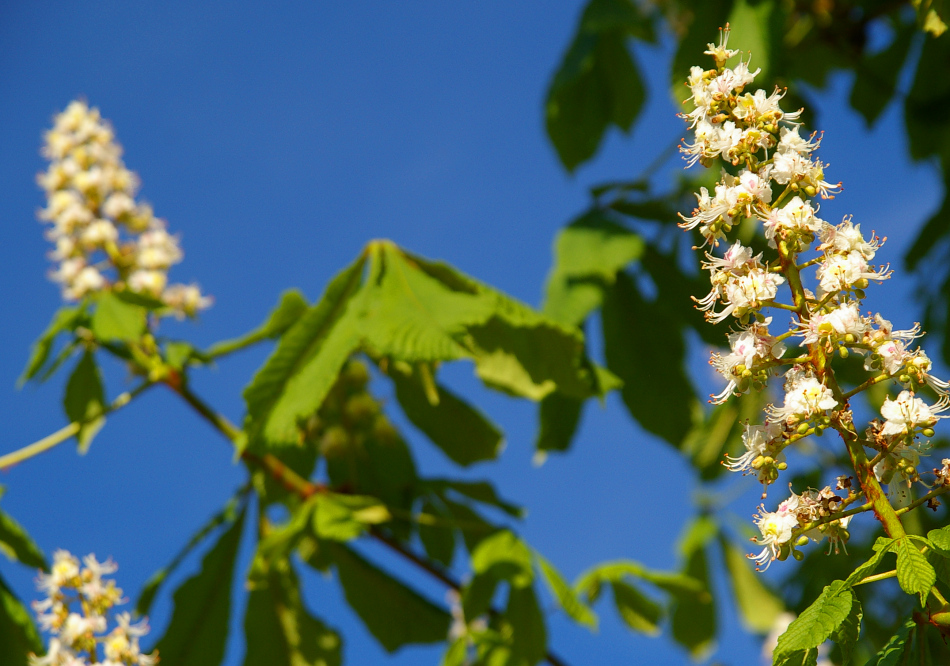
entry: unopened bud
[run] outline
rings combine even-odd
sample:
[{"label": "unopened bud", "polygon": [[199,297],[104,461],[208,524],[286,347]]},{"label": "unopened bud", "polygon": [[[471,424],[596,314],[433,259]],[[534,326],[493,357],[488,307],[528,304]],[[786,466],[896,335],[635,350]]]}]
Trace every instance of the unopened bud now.
[{"label": "unopened bud", "polygon": [[800,551],[796,550],[792,552],[792,554],[795,560],[800,561],[804,560],[804,555],[805,554]]},{"label": "unopened bud", "polygon": [[898,377],[898,381],[902,383],[908,383],[911,381],[911,377],[907,374],[902,374]]},{"label": "unopened bud", "polygon": [[868,279],[864,278],[860,278],[853,284],[856,288],[861,290],[866,289],[869,285]]},{"label": "unopened bud", "polygon": [[797,547],[803,547],[808,544],[809,540],[807,536],[802,535],[796,540],[795,545]]},{"label": "unopened bud", "polygon": [[849,356],[849,352],[848,348],[844,346],[840,346],[838,349],[839,356],[843,359],[847,359]]},{"label": "unopened bud", "polygon": [[745,369],[742,373],[742,377],[746,379],[747,379],[751,378],[753,373],[750,369]]},{"label": "unopened bud", "polygon": [[781,471],[785,471],[788,467],[787,463],[783,462],[781,462],[776,464],[776,468]]},{"label": "unopened bud", "polygon": [[765,457],[759,454],[751,463],[751,468],[756,469],[760,469],[765,463]]},{"label": "unopened bud", "polygon": [[851,343],[855,342],[856,339],[854,335],[850,333],[847,333],[844,338],[847,343]]},{"label": "unopened bud", "polygon": [[824,427],[820,425],[817,425],[815,429],[815,435],[819,437],[821,437],[822,436],[824,431]]},{"label": "unopened bud", "polygon": [[822,424],[826,425],[830,425],[832,420],[830,416],[826,415],[823,415],[820,420]]},{"label": "unopened bud", "polygon": [[921,435],[922,434],[926,437],[930,438],[934,436],[935,432],[932,428],[927,428],[923,430],[922,429]]},{"label": "unopened bud", "polygon": [[807,423],[802,423],[798,426],[797,430],[798,434],[802,435],[806,434],[809,429],[809,424]]},{"label": "unopened bud", "polygon": [[859,288],[855,290],[855,295],[858,299],[862,300],[866,298],[866,294],[864,290],[865,289]]}]

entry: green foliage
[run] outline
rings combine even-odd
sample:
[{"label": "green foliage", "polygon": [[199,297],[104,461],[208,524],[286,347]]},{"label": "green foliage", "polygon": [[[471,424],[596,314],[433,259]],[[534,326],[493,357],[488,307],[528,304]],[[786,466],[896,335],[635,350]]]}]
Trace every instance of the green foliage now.
[{"label": "green foliage", "polygon": [[622,272],[607,293],[602,312],[602,321],[607,367],[624,382],[621,395],[629,411],[644,428],[678,446],[689,430],[692,420],[691,401],[694,394],[691,384],[683,368],[685,350],[681,333],[669,318],[663,317],[658,305],[643,298],[633,278]]},{"label": "green foliage", "polygon": [[91,329],[97,340],[104,341],[119,341],[130,342],[139,340],[146,329],[146,308],[128,301],[113,291],[107,291],[102,294],[98,300],[91,321]]},{"label": "green foliage", "polygon": [[8,587],[4,580],[0,577],[0,663],[11,666],[26,666],[29,662],[28,657],[29,653],[43,654],[43,643],[33,623],[29,612]]},{"label": "green foliage", "polygon": [[301,292],[295,289],[284,291],[277,305],[264,322],[253,330],[237,338],[216,343],[209,348],[207,353],[213,357],[219,357],[250,345],[262,340],[278,338],[303,316],[308,308],[307,301]]},{"label": "green foliage", "polygon": [[678,594],[671,614],[672,638],[687,649],[695,659],[710,650],[713,644],[717,629],[717,618],[711,584],[707,547],[718,531],[716,526],[707,516],[700,516],[687,526],[681,539],[679,550],[684,562],[683,573],[700,583],[705,594]]},{"label": "green foliage", "polygon": [[570,171],[594,155],[606,130],[612,125],[628,132],[642,107],[645,99],[645,91],[640,74],[630,55],[626,43],[629,35],[652,40],[652,28],[650,20],[635,3],[628,0],[592,0],[585,9],[576,34],[555,75],[549,89],[546,105],[546,120],[548,134],[564,166]]},{"label": "green foliage", "polygon": [[94,437],[104,424],[105,399],[101,376],[92,351],[86,351],[74,369],[67,383],[63,403],[66,416],[72,422],[80,424],[76,436],[80,453],[86,453]]},{"label": "green foliage", "polygon": [[785,610],[783,602],[765,584],[754,570],[749,560],[741,550],[720,536],[719,542],[722,549],[723,559],[732,585],[732,589],[744,626],[750,631],[761,634],[765,634],[772,630],[778,617]]},{"label": "green foliage", "polygon": [[431,376],[417,367],[410,375],[404,374],[395,369],[389,373],[396,389],[396,398],[409,420],[417,427],[455,463],[465,466],[481,461],[495,459],[502,449],[503,437],[499,429],[479,411],[447,389],[431,380]]},{"label": "green foliage", "polygon": [[340,666],[342,662],[342,640],[338,634],[308,612],[301,601],[298,580],[291,564],[285,560],[273,567],[265,585],[253,589],[249,595],[244,624],[246,640],[246,652],[244,666]]},{"label": "green foliage", "polygon": [[85,308],[81,307],[62,307],[56,311],[48,327],[33,344],[28,362],[22,374],[18,380],[18,387],[30,380],[36,378],[39,373],[46,365],[56,339],[60,334],[74,329],[85,316]]},{"label": "green foliage", "polygon": [[664,614],[660,605],[643,594],[633,585],[618,581],[610,583],[616,608],[621,618],[632,630],[650,635],[658,635],[660,631],[659,623]]},{"label": "green foliage", "polygon": [[169,564],[156,571],[146,582],[139,594],[135,607],[136,615],[147,616],[158,591],[169,575],[174,572],[185,558],[199,545],[219,527],[226,524],[231,524],[238,519],[238,508],[241,497],[241,492],[232,498],[221,511],[217,513],[190,538],[188,542],[175,556]]},{"label": "green foliage", "polygon": [[817,648],[834,634],[851,615],[854,604],[854,596],[849,586],[844,581],[834,581],[831,585],[827,586],[817,600],[789,625],[788,629],[779,637],[777,645],[773,653],[773,663],[778,666],[802,663],[804,657],[813,658],[817,653]]},{"label": "green foliage", "polygon": [[911,634],[916,626],[916,621],[908,620],[891,638],[876,656],[866,666],[909,666],[913,663],[908,659],[911,645]]},{"label": "green foliage", "polygon": [[346,546],[339,543],[328,543],[327,548],[335,567],[347,601],[373,635],[387,651],[392,652],[405,644],[436,643],[445,640],[451,619],[447,613]]},{"label": "green foliage", "polygon": [[234,564],[241,536],[245,513],[243,509],[236,520],[221,536],[216,544],[203,558],[200,572],[183,583],[174,594],[174,611],[170,622],[163,636],[156,645],[164,662],[178,666],[217,666],[223,658],[227,639]]},{"label": "green foliage", "polygon": [[502,530],[482,540],[472,553],[471,564],[474,573],[488,575],[498,580],[508,580],[515,589],[530,586],[533,580],[532,556],[529,548],[509,530]]},{"label": "green foliage", "polygon": [[897,555],[897,573],[898,581],[902,589],[909,594],[916,594],[920,596],[921,605],[923,606],[931,588],[936,579],[935,571],[918,548],[908,537],[903,537],[896,540],[892,547]]},{"label": "green foliage", "polygon": [[376,498],[363,496],[334,494],[323,494],[315,496],[314,529],[317,537],[339,541],[349,541],[361,535],[369,526],[387,522],[391,519],[391,515],[386,507]]},{"label": "green foliage", "polygon": [[539,553],[535,552],[535,558],[544,580],[561,609],[572,619],[579,624],[593,629],[597,629],[597,617],[589,607],[581,601],[577,593],[566,581],[561,574],[549,561],[542,557]]},{"label": "green foliage", "polygon": [[0,509],[0,551],[11,560],[18,561],[27,566],[45,571],[49,569],[46,557],[36,544],[19,523],[8,514]]}]

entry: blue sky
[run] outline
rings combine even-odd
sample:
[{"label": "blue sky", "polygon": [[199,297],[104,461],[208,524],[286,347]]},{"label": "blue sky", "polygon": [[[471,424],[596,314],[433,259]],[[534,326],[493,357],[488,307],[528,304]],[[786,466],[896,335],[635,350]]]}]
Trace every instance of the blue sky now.
[{"label": "blue sky", "polygon": [[[547,83],[572,33],[582,3],[356,3],[23,3],[5,8],[0,24],[0,116],[0,283],[3,287],[0,411],[4,424],[0,453],[13,450],[65,424],[59,404],[65,377],[17,392],[14,386],[32,342],[61,301],[57,288],[46,279],[48,248],[34,214],[43,203],[33,175],[45,166],[38,152],[42,130],[71,99],[82,95],[114,123],[128,166],[142,177],[142,194],[183,240],[186,260],[172,271],[173,281],[198,281],[217,301],[198,323],[163,324],[163,330],[203,345],[244,332],[262,319],[283,289],[296,286],[312,299],[370,238],[387,237],[426,257],[441,258],[529,303],[539,304],[555,231],[587,205],[586,188],[593,182],[633,176],[684,132],[666,88],[668,48],[639,49],[652,88],[645,119],[631,137],[613,133],[596,161],[571,177],[561,169],[543,131],[542,103]],[[8,490],[0,505],[23,523],[48,554],[58,547],[117,559],[119,583],[132,598],[149,575],[164,564],[245,478],[228,445],[160,388],[112,418],[83,458],[70,443],[0,475]],[[571,578],[596,562],[624,557],[669,569],[676,535],[691,512],[688,468],[670,448],[647,437],[625,415],[616,396],[589,408],[572,453],[532,466],[535,406],[485,391],[464,365],[444,369],[447,381],[484,408],[505,429],[508,446],[500,462],[476,466],[466,476],[493,479],[504,495],[531,509],[521,532]],[[899,109],[892,106],[870,134],[844,104],[851,83],[841,75],[816,95],[829,180],[844,180],[845,193],[822,206],[822,216],[835,222],[845,214],[891,239],[881,254],[899,268],[901,252],[940,197],[932,166],[906,164]],[[650,639],[628,633],[605,605],[596,637],[552,616],[552,648],[571,663],[681,664],[687,657],[664,638]],[[337,585],[308,572],[304,577],[309,607],[345,634],[347,663],[436,664],[437,649],[407,649],[388,661],[346,606]],[[260,347],[194,375],[196,390],[236,422],[243,413],[240,391],[269,350]],[[870,303],[904,328],[914,319],[913,281],[901,276],[871,291]],[[732,664],[754,663],[758,643],[742,633],[730,608],[724,608],[725,630],[717,659]],[[411,441],[423,474],[453,471],[432,445],[415,435]],[[32,573],[3,561],[0,571],[24,598],[33,598]],[[106,370],[110,396],[129,387],[129,378],[120,366]],[[152,623],[159,634],[171,609],[166,593],[153,608]],[[397,564],[392,569],[418,582],[434,600],[445,592]],[[233,639],[225,664],[240,665],[244,648]],[[742,516],[754,512],[755,489],[735,505]],[[179,582],[198,566],[193,556],[173,582]],[[698,350],[696,376],[706,378],[705,356]],[[669,178],[682,164],[673,159],[660,177]]]}]

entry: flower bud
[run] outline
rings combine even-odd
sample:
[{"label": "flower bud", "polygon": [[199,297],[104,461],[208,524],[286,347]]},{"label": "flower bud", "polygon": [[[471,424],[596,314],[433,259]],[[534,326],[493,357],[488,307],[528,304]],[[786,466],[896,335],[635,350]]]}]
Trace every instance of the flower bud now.
[{"label": "flower bud", "polygon": [[785,471],[786,470],[788,466],[786,462],[781,462],[776,464],[776,468],[781,471]]},{"label": "flower bud", "polygon": [[799,547],[803,547],[808,544],[809,540],[807,536],[802,535],[795,541],[795,546]]},{"label": "flower bud", "polygon": [[800,551],[796,550],[792,552],[792,554],[795,560],[800,561],[804,560],[804,555],[805,554]]},{"label": "flower bud", "polygon": [[798,434],[803,435],[804,435],[808,432],[809,428],[809,424],[807,423],[802,423],[798,426],[797,430]]},{"label": "flower bud", "polygon": [[932,428],[927,428],[923,430],[922,429],[921,434],[924,436],[930,438],[934,436],[935,432]]},{"label": "flower bud", "polygon": [[855,290],[855,295],[857,298],[862,300],[866,298],[866,294],[864,290],[860,288],[856,289]]},{"label": "flower bud", "polygon": [[824,431],[824,427],[820,425],[817,425],[815,429],[815,435],[819,437],[821,437],[822,436]]},{"label": "flower bud", "polygon": [[907,374],[902,374],[898,377],[898,381],[905,384],[910,382],[911,381],[911,377]]},{"label": "flower bud", "polygon": [[841,345],[838,349],[839,356],[843,359],[847,359],[848,358],[850,353],[847,347]]}]

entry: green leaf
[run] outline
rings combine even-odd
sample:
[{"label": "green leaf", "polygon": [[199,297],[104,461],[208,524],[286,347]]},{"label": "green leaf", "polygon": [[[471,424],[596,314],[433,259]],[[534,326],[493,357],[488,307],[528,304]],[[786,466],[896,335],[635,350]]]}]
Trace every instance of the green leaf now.
[{"label": "green leaf", "polygon": [[862,617],[863,619],[863,610],[861,604],[855,596],[852,602],[852,607],[848,615],[838,628],[832,635],[832,638],[839,647],[842,655],[842,666],[848,666],[851,662],[853,656],[854,648],[860,636]]},{"label": "green leaf", "polygon": [[314,518],[314,529],[318,537],[340,541],[348,541],[360,536],[370,526],[389,521],[392,517],[387,507],[374,497],[328,493],[317,496]]},{"label": "green leaf", "polygon": [[33,540],[26,532],[21,525],[8,514],[0,510],[0,549],[9,559],[20,562],[27,566],[45,571],[49,569],[45,556]]},{"label": "green leaf", "polygon": [[443,657],[440,666],[467,666],[468,646],[468,638],[463,636],[457,639],[450,644]]},{"label": "green leaf", "polygon": [[[272,565],[288,558],[295,547],[303,540],[312,534],[313,526],[313,518],[319,496],[315,495],[294,507],[289,520],[285,523],[273,528],[258,542],[257,549],[248,574],[248,583],[252,588],[259,584],[265,583]],[[317,542],[313,540],[315,547]]]},{"label": "green leaf", "polygon": [[347,601],[362,620],[367,628],[387,651],[392,652],[405,644],[430,643],[439,643],[445,640],[451,620],[449,614],[340,543],[328,542],[327,547],[336,567]]},{"label": "green leaf", "polygon": [[946,526],[938,529],[930,530],[927,534],[927,539],[937,548],[943,551],[950,552],[950,526]]},{"label": "green leaf", "polygon": [[4,580],[0,576],[0,662],[5,666],[26,666],[30,662],[28,658],[29,653],[41,654],[44,648],[43,643],[28,611],[8,587]]},{"label": "green leaf", "polygon": [[426,391],[417,371],[411,376],[407,376],[394,369],[390,374],[396,389],[396,397],[409,420],[418,428],[454,462],[465,467],[478,461],[494,459],[502,449],[503,441],[502,433],[479,411],[440,385],[433,385],[439,401],[434,405],[427,397]]},{"label": "green leaf", "polygon": [[466,481],[443,479],[431,479],[426,482],[428,486],[435,489],[441,493],[448,490],[481,503],[495,507],[516,518],[522,518],[525,513],[525,509],[502,499],[491,484],[485,481]]},{"label": "green leaf", "polygon": [[723,557],[743,624],[747,630],[754,633],[765,634],[772,630],[776,620],[785,609],[784,605],[780,598],[765,585],[753,569],[745,554],[721,536],[719,540],[723,553]]},{"label": "green leaf", "polygon": [[915,621],[911,618],[892,636],[888,642],[866,666],[902,666],[908,663],[905,659],[906,653],[910,651],[911,643],[910,637],[912,632],[917,626]]},{"label": "green leaf", "polygon": [[545,108],[547,132],[563,165],[570,171],[595,154],[608,127],[613,125],[627,132],[640,111],[645,99],[645,90],[638,70],[626,46],[627,34],[632,31],[648,32],[649,19],[641,14],[634,3],[624,0],[593,0],[585,10],[578,32],[559,66],[549,89]]},{"label": "green leaf", "polygon": [[616,608],[620,616],[630,629],[652,636],[658,635],[660,631],[659,623],[663,615],[662,608],[654,601],[643,594],[635,586],[617,581],[610,583]]},{"label": "green leaf", "polygon": [[298,441],[297,420],[313,413],[321,404],[347,359],[359,344],[359,331],[354,317],[347,315],[357,297],[365,261],[361,257],[333,279],[319,302],[305,313],[283,334],[277,347],[243,393],[248,407],[245,428],[252,440],[262,438],[271,444],[292,445]]},{"label": "green leaf", "polygon": [[535,552],[535,557],[543,576],[552,594],[564,612],[577,623],[595,630],[598,622],[597,617],[591,609],[579,599],[577,594],[574,590],[565,580],[558,570],[539,553]]},{"label": "green leaf", "polygon": [[797,663],[795,653],[817,651],[817,647],[831,637],[847,619],[852,611],[854,596],[849,586],[843,581],[833,581],[830,585],[826,586],[820,596],[788,626],[787,630],[779,637],[777,645],[773,653],[773,664]]},{"label": "green leaf", "polygon": [[216,544],[203,558],[200,572],[183,583],[174,594],[174,611],[168,627],[156,646],[164,662],[176,666],[217,666],[222,661],[228,636],[231,591],[235,559],[240,542],[245,511],[242,510],[236,521],[224,532]]},{"label": "green leaf", "polygon": [[607,368],[624,382],[621,394],[624,402],[633,417],[647,430],[662,437],[673,445],[679,445],[692,426],[692,405],[695,400],[692,386],[683,369],[685,350],[681,332],[668,318],[660,315],[655,304],[643,300],[631,276],[621,272],[616,282],[608,291],[602,312],[602,321]]},{"label": "green leaf", "polygon": [[559,393],[555,392],[542,399],[539,410],[539,417],[540,425],[535,447],[538,452],[545,453],[549,451],[564,451],[568,450],[579,424],[584,402],[576,398],[564,396]]},{"label": "green leaf", "polygon": [[902,589],[909,594],[916,594],[920,596],[921,605],[923,606],[936,579],[936,573],[925,557],[907,536],[897,539],[893,547],[897,555],[897,578]]},{"label": "green leaf", "polygon": [[216,343],[208,349],[208,354],[217,357],[245,347],[258,341],[270,338],[276,338],[282,335],[303,316],[308,309],[307,301],[301,292],[294,288],[283,293],[278,304],[263,323],[251,331],[237,338]]},{"label": "green leaf", "polygon": [[420,540],[428,557],[433,560],[438,562],[447,567],[451,566],[454,556],[456,546],[455,531],[451,526],[452,518],[431,500],[426,499],[422,502],[421,509],[422,514],[435,518],[434,525],[423,521],[421,515],[417,527]]},{"label": "green leaf", "polygon": [[671,622],[672,634],[675,641],[687,648],[693,658],[699,658],[713,648],[717,628],[716,605],[712,593],[707,550],[706,546],[718,531],[716,524],[707,516],[700,516],[687,526],[679,544],[680,555],[685,559],[684,575],[699,582],[703,589],[702,592],[675,593],[676,602],[673,608]]},{"label": "green leaf", "polygon": [[80,307],[61,307],[56,312],[47,328],[33,344],[28,362],[17,383],[18,388],[35,377],[47,362],[56,338],[62,332],[74,329],[79,320],[85,315],[84,308]]},{"label": "green leaf", "polygon": [[302,603],[298,579],[290,563],[285,560],[272,567],[267,586],[260,586],[250,592],[244,623],[246,642],[246,651],[244,666],[340,666],[342,662],[340,635],[311,615]]},{"label": "green leaf", "polygon": [[[729,48],[741,50],[744,61],[752,57],[752,69],[760,68],[759,80],[769,80],[770,68],[772,57],[772,47],[770,33],[770,24],[774,7],[773,2],[769,0],[754,3],[747,0],[736,0],[728,19],[731,30]],[[729,66],[735,66],[731,61]]]},{"label": "green leaf", "polygon": [[471,556],[472,569],[477,574],[489,574],[500,580],[509,580],[514,588],[521,588],[531,585],[533,578],[531,558],[531,553],[527,546],[511,532],[507,530],[501,530],[481,541]]},{"label": "green leaf", "polygon": [[67,383],[64,398],[64,407],[67,418],[72,422],[79,422],[80,426],[76,436],[79,446],[79,451],[82,455],[87,451],[94,437],[104,424],[106,419],[102,415],[106,407],[103,387],[99,370],[96,364],[94,354],[87,350],[74,369]]},{"label": "green leaf", "polygon": [[464,617],[470,620],[477,618],[489,612],[500,581],[495,577],[489,574],[475,574],[461,590],[461,602]]},{"label": "green leaf", "polygon": [[646,245],[640,235],[606,217],[602,211],[594,210],[577,219],[560,231],[556,237],[554,250],[555,260],[554,272],[568,278],[595,278],[606,284],[610,284],[615,280],[617,273],[642,256]]},{"label": "green leaf", "polygon": [[144,307],[127,302],[111,291],[103,292],[98,301],[91,322],[91,329],[97,339],[103,341],[138,341],[146,329],[146,311]]},{"label": "green leaf", "polygon": [[545,657],[547,646],[547,635],[544,618],[539,607],[535,593],[531,586],[521,587],[512,586],[509,592],[508,601],[505,617],[510,623],[513,630],[511,651],[517,665],[523,663],[530,665],[538,663]]},{"label": "green leaf", "polygon": [[221,525],[232,523],[237,517],[237,511],[240,495],[235,495],[230,501],[191,537],[186,545],[177,553],[169,564],[156,571],[146,582],[141,591],[135,606],[135,614],[141,616],[148,615],[152,603],[159,589],[170,574],[174,572],[185,558],[206,538]]}]

